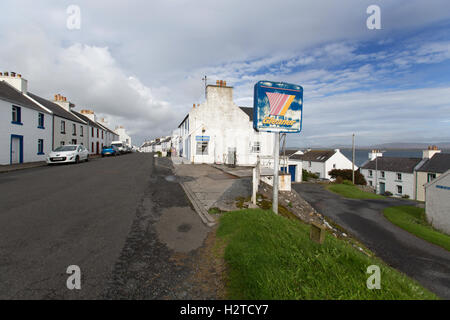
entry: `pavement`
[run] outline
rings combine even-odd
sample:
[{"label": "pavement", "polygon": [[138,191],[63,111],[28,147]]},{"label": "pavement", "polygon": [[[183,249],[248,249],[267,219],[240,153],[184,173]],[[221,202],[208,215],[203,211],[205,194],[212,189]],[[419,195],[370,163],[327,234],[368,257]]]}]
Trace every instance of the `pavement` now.
[{"label": "pavement", "polygon": [[415,202],[398,199],[372,200],[348,199],[328,191],[318,184],[305,183],[292,185],[295,190],[319,212],[331,219],[344,228],[389,265],[415,279],[425,287],[432,291],[442,298],[450,300],[450,252],[440,247],[425,241],[394,225],[382,215],[382,210],[387,207],[399,205],[415,205]]},{"label": "pavement", "polygon": [[[0,174],[0,201],[2,205],[0,216],[0,299],[216,299],[215,285],[207,285],[218,276],[210,267],[202,270],[204,286],[200,286],[193,281],[198,273],[210,229],[205,226],[192,208],[181,186],[171,178],[174,173],[170,159],[155,159],[152,154],[135,153],[118,157],[93,159],[89,162],[71,165],[44,166]],[[69,276],[66,272],[69,265],[78,265],[81,270],[81,290],[70,290],[65,286]]]}]

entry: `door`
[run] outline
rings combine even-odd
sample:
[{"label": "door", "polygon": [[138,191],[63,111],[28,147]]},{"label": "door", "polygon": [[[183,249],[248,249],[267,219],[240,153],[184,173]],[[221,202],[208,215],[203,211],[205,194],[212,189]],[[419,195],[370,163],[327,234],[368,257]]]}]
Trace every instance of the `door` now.
[{"label": "door", "polygon": [[296,169],[296,165],[289,165],[289,173],[291,176],[291,181],[295,182],[296,181],[295,178]]},{"label": "door", "polygon": [[380,184],[380,188],[379,192],[380,194],[384,194],[385,192],[385,183],[383,182],[378,183]]},{"label": "door", "polygon": [[99,142],[96,142],[96,154],[97,154],[101,153],[99,151]]},{"label": "door", "polygon": [[10,160],[11,164],[23,163],[23,138],[22,136],[12,135],[11,138],[11,149]]}]

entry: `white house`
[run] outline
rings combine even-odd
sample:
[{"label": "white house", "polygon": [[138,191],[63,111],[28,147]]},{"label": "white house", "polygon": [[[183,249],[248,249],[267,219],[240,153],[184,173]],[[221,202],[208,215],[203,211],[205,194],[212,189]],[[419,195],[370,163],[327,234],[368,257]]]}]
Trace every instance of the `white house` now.
[{"label": "white house", "polygon": [[448,170],[437,178],[425,184],[425,192],[426,196],[425,209],[427,220],[433,227],[450,235],[450,170]]},{"label": "white house", "polygon": [[[329,172],[334,169],[341,169],[339,170],[348,169],[352,170],[352,162],[346,157],[341,153],[339,149],[329,150],[314,150],[308,149],[304,154],[298,152],[289,157],[292,160],[302,160],[302,168],[309,172],[317,174],[321,179],[331,179]],[[355,165],[354,169],[356,170],[359,168]]]},{"label": "white house", "polygon": [[429,146],[427,150],[423,150],[423,155],[424,163],[416,171],[416,200],[425,201],[425,192],[424,185],[429,182],[437,178],[445,172],[450,169],[450,154],[446,153],[442,153],[436,146]]},{"label": "white house", "polygon": [[383,157],[381,152],[373,149],[369,154],[369,161],[367,161],[361,166],[360,171],[367,181],[368,185],[373,186],[378,194],[383,194],[388,191],[397,197],[407,196],[412,199],[415,199],[415,170],[423,164],[423,159],[419,158],[389,157]]},{"label": "white house", "polygon": [[52,112],[48,109],[36,102],[27,95],[28,84],[26,79],[22,78],[20,74],[6,72],[0,74],[0,151],[0,165],[6,165],[26,162],[45,161],[46,154],[52,150],[52,133],[53,123]]},{"label": "white house", "polygon": [[274,138],[273,133],[258,132],[253,129],[253,108],[238,107],[233,101],[233,87],[227,86],[225,81],[217,81],[215,85],[206,85],[206,101],[193,107],[183,120],[178,127],[180,132],[181,140],[178,147],[181,156],[187,159],[192,163],[208,163],[246,165],[256,165],[257,156],[272,155]]},{"label": "white house", "polygon": [[125,128],[122,126],[117,126],[115,130],[114,131],[119,137],[118,141],[119,140],[122,141],[126,144],[131,147],[132,143],[131,141],[131,137],[127,134]]},{"label": "white house", "polygon": [[54,101],[50,101],[29,92],[28,95],[40,104],[53,112],[53,139],[52,150],[62,145],[73,144],[81,144],[87,147],[89,142],[88,131],[88,127],[87,123],[75,115],[72,111],[74,104],[69,102],[66,98],[58,94],[55,97]]}]

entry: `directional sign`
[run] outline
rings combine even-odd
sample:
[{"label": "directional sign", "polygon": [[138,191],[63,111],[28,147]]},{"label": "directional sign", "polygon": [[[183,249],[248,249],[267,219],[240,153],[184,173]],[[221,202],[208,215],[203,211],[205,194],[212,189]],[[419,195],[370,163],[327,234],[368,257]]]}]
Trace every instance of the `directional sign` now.
[{"label": "directional sign", "polygon": [[254,86],[254,110],[253,125],[256,130],[261,131],[289,133],[300,132],[302,127],[303,88],[297,85],[280,82],[260,81]]}]

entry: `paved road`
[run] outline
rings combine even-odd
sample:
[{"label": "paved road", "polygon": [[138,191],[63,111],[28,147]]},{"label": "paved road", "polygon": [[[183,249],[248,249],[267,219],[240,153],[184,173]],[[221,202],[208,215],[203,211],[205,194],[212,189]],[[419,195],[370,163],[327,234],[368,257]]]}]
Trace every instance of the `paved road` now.
[{"label": "paved road", "polygon": [[389,222],[381,213],[384,208],[397,205],[414,204],[414,202],[394,199],[378,200],[369,200],[347,199],[326,190],[319,184],[294,184],[293,188],[318,211],[342,226],[387,263],[410,276],[441,297],[450,300],[450,252],[416,237]]},{"label": "paved road", "polygon": [[[155,160],[150,154],[131,154],[118,157],[92,160],[88,163],[36,168],[0,174],[0,299],[86,299],[109,298],[157,299],[198,298],[192,295],[192,289],[186,279],[192,275],[192,264],[209,230],[202,223],[190,206],[180,185],[167,177],[172,174],[168,158]],[[82,275],[81,290],[67,290],[66,285],[67,276],[66,270],[69,265],[79,265]]]}]

